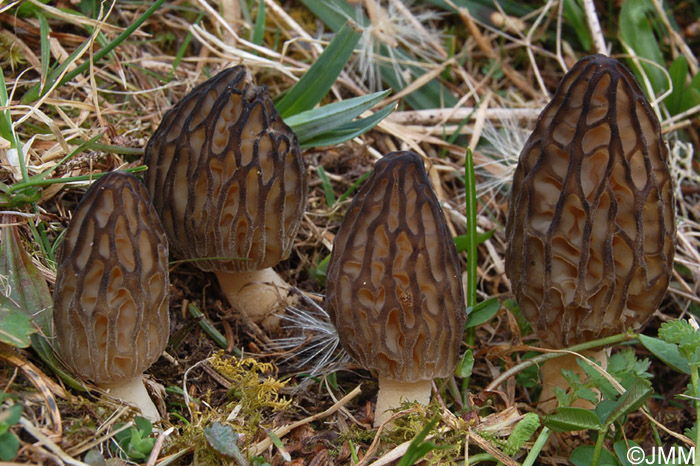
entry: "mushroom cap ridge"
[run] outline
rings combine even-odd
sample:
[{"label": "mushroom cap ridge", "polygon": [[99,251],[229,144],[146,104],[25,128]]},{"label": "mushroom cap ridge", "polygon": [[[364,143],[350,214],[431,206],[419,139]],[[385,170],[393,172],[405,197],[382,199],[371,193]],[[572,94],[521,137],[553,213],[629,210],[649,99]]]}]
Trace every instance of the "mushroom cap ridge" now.
[{"label": "mushroom cap ridge", "polygon": [[583,58],[565,75],[550,103],[543,110],[531,135],[521,153],[514,178],[507,222],[506,269],[522,312],[531,322],[542,340],[551,347],[559,348],[643,326],[659,305],[669,284],[675,246],[675,229],[672,179],[668,165],[668,150],[662,138],[659,121],[631,73],[615,59],[597,55]]},{"label": "mushroom cap ridge", "polygon": [[166,114],[147,145],[145,162],[149,167],[145,181],[168,237],[173,255],[181,259],[211,259],[194,261],[194,265],[205,271],[241,272],[260,270],[274,265],[289,256],[304,210],[307,193],[307,175],[296,136],[283,121],[270,99],[267,87],[255,85],[249,72],[242,65],[225,70],[195,88],[171,109]]},{"label": "mushroom cap ridge", "polygon": [[445,219],[424,168],[422,158],[413,152],[392,152],[378,161],[372,174],[353,199],[337,234],[327,272],[326,308],[338,332],[342,346],[362,367],[377,371],[380,377],[409,382],[449,376],[457,364],[466,316],[460,269],[455,246],[446,226]]},{"label": "mushroom cap ridge", "polygon": [[58,253],[56,281],[54,291],[54,333],[59,353],[64,361],[79,375],[100,384],[118,383],[133,378],[144,372],[163,353],[169,337],[169,307],[168,246],[165,234],[145,188],[138,178],[125,172],[114,171],[103,176],[90,187],[75,210]]}]

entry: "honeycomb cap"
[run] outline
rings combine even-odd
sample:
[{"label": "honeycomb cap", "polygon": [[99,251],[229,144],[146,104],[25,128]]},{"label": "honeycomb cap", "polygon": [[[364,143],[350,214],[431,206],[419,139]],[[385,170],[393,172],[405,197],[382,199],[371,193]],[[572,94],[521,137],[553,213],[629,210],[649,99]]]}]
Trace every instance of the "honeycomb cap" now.
[{"label": "honeycomb cap", "polygon": [[118,383],[142,374],[164,351],[169,335],[169,308],[168,246],[165,234],[144,185],[134,175],[117,171],[108,173],[92,185],[76,208],[59,251],[54,297],[54,332],[58,349],[63,360],[79,375],[100,384]]},{"label": "honeycomb cap", "polygon": [[197,267],[207,271],[242,272],[259,270],[273,266],[288,256],[303,214],[307,193],[307,178],[296,135],[283,121],[273,104],[266,86],[255,86],[249,73],[242,65],[225,70],[196,87],[167,113],[147,145],[145,161],[149,168],[145,181],[168,237],[172,254],[181,259],[213,258],[193,262]]},{"label": "honeycomb cap", "polygon": [[541,339],[551,347],[559,348],[643,326],[660,304],[670,281],[675,245],[674,201],[671,175],[668,166],[668,150],[662,138],[659,121],[631,73],[616,60],[600,55],[584,57],[565,75],[550,103],[543,110],[531,135],[521,153],[514,178],[507,222],[506,270],[522,312],[533,325]]},{"label": "honeycomb cap", "polygon": [[373,172],[352,201],[334,241],[334,245],[327,271],[326,308],[338,332],[342,346],[364,368],[374,370],[382,377],[399,381],[411,382],[449,376],[457,365],[466,316],[460,269],[455,245],[447,229],[444,216],[424,168],[422,158],[413,152],[392,152],[378,161]]}]

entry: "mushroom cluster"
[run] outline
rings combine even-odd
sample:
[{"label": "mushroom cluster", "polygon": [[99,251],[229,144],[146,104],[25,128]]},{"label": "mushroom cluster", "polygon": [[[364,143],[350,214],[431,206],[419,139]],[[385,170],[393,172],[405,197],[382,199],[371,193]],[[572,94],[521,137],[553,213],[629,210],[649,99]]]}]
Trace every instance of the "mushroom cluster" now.
[{"label": "mushroom cluster", "polygon": [[255,85],[249,72],[242,65],[225,70],[195,88],[168,112],[147,145],[145,162],[149,167],[146,177],[146,184],[167,233],[173,255],[180,259],[187,259],[202,270],[215,272],[223,290],[233,307],[267,328],[276,328],[279,319],[274,315],[282,310],[289,286],[270,268],[289,256],[303,213],[307,194],[307,178],[296,135],[283,121],[270,99],[267,87]]},{"label": "mushroom cluster", "polygon": [[136,405],[147,418],[158,419],[159,415],[142,384],[142,374],[164,351],[169,336],[169,308],[168,245],[164,231],[143,184],[133,175],[118,171],[108,173],[92,185],[76,208],[58,253],[57,272],[54,293],[54,331],[58,353],[66,364],[78,375],[109,391],[110,395]]},{"label": "mushroom cluster", "polygon": [[413,152],[392,152],[378,161],[373,172],[354,198],[337,233],[327,271],[327,292],[325,306],[337,330],[341,344],[350,356],[361,366],[378,373],[379,391],[375,415],[375,426],[382,424],[391,416],[390,409],[399,407],[402,401],[418,401],[426,405],[430,399],[431,379],[448,377],[457,365],[466,316],[460,269],[455,245],[447,229],[445,218],[424,168],[422,158]]},{"label": "mushroom cluster", "polygon": [[[667,162],[668,151],[661,134],[659,121],[631,73],[614,59],[597,55],[583,58],[564,77],[551,101],[542,112],[534,130],[521,153],[513,182],[506,229],[507,240],[506,269],[521,310],[546,345],[557,349],[643,326],[660,304],[670,281],[673,260],[675,232],[672,180]],[[551,397],[545,374],[543,399]],[[549,370],[559,374],[561,369],[552,364]],[[566,357],[553,360],[567,366]]]}]

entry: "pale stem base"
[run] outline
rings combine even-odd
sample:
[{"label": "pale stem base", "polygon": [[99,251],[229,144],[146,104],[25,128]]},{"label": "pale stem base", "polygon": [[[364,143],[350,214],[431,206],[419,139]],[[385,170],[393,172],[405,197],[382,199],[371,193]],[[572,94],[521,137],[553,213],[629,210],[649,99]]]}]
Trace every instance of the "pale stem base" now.
[{"label": "pale stem base", "polygon": [[[567,391],[571,388],[561,372],[564,368],[572,371],[579,376],[579,380],[584,380],[588,377],[575,360],[579,359],[570,353],[556,358],[548,360],[541,366],[542,384],[542,389],[539,406],[543,412],[548,413],[558,406],[557,400],[554,391],[554,387],[558,386]],[[607,355],[605,349],[581,351],[580,354],[588,359],[593,359],[599,363],[603,369],[607,369]],[[574,402],[571,406],[580,408],[591,409],[596,406],[587,401],[580,399]]]},{"label": "pale stem base", "polygon": [[379,391],[375,410],[374,427],[378,427],[393,415],[392,409],[400,408],[401,403],[416,401],[421,404],[426,405],[430,402],[432,382],[431,380],[425,380],[414,382],[405,382],[392,380],[384,378],[379,378]]},{"label": "pale stem base", "polygon": [[258,271],[234,273],[230,272],[215,272],[223,291],[232,307],[247,316],[250,320],[268,330],[277,330],[280,326],[280,319],[276,314],[282,314],[286,305],[290,287],[271,267]]},{"label": "pale stem base", "polygon": [[159,421],[161,417],[157,409],[149,395],[144,385],[142,375],[138,376],[121,383],[111,384],[99,384],[98,386],[107,392],[108,396],[126,403],[135,407],[140,410],[143,416],[153,422]]}]

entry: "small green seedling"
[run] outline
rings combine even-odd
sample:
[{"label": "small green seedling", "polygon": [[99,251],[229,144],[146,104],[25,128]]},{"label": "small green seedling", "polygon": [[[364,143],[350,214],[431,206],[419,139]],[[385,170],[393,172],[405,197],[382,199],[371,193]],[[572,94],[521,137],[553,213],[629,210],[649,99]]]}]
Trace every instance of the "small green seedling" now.
[{"label": "small green seedling", "polygon": [[[0,412],[0,461],[12,461],[17,454],[20,445],[19,438],[9,429],[14,425],[18,423],[22,413],[22,404],[16,403],[3,408]],[[11,397],[11,395],[4,393],[0,393],[0,404]]]},{"label": "small green seedling", "polygon": [[[152,425],[150,421],[142,417],[136,417],[134,420],[134,426],[121,431],[114,435],[114,444],[111,446],[114,453],[125,459],[140,461],[148,459],[157,439],[150,437],[152,433]],[[117,430],[125,425],[124,423],[114,425]]]}]

